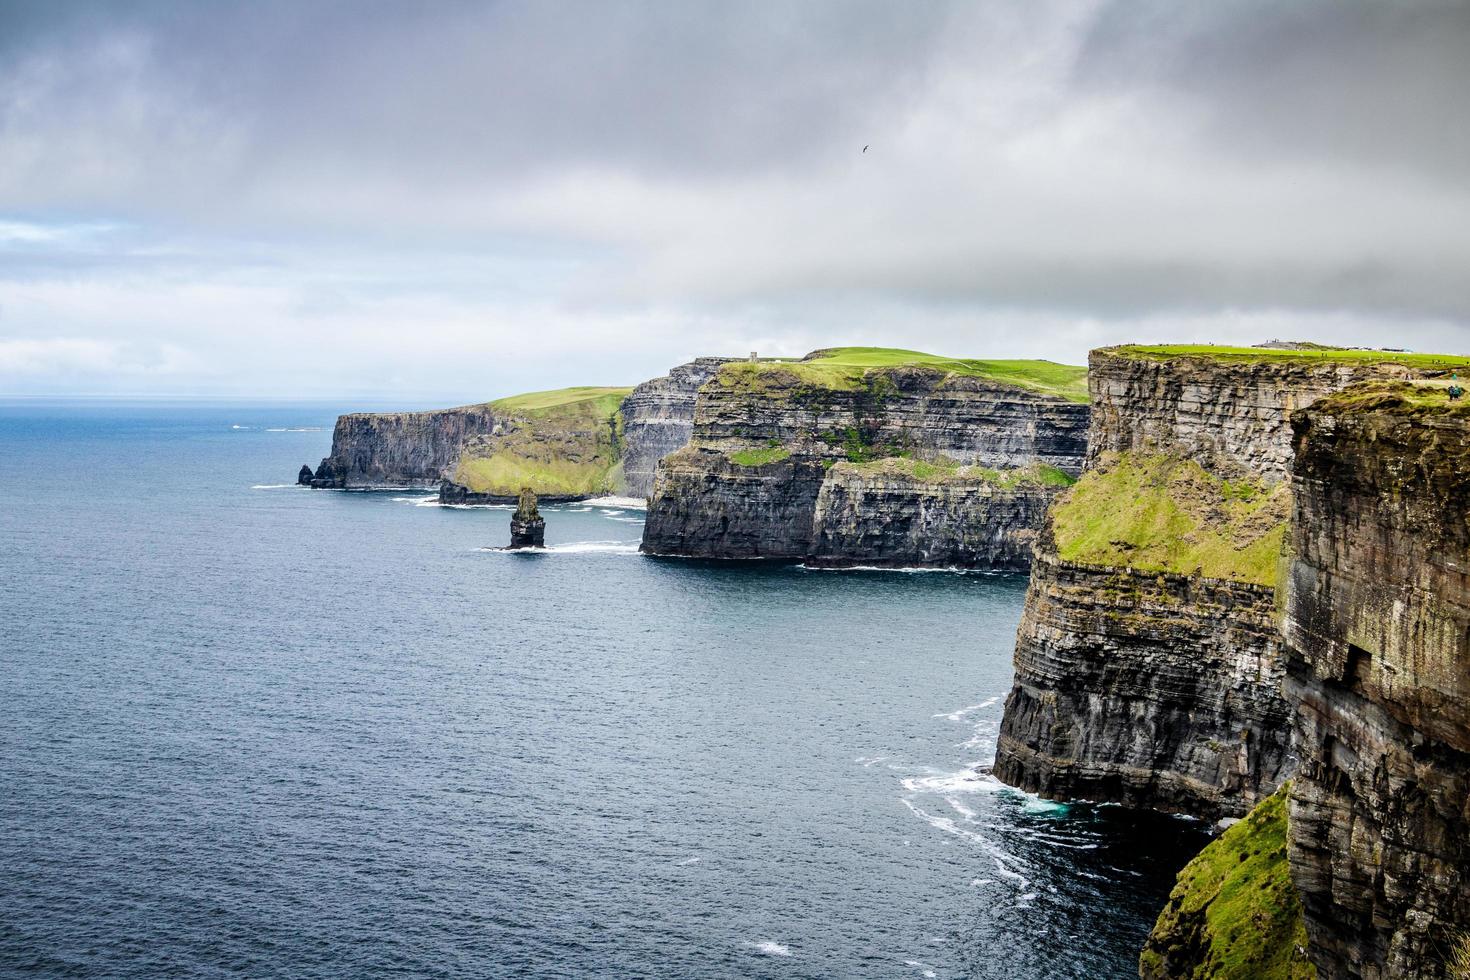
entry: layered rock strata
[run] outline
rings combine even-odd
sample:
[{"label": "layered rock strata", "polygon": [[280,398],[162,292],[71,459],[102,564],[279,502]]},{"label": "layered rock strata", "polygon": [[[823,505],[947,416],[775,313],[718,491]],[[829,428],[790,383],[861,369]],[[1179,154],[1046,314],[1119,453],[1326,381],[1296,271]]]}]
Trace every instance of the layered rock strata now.
[{"label": "layered rock strata", "polygon": [[693,430],[696,396],[700,387],[712,377],[729,358],[703,357],[674,368],[665,376],[645,382],[635,387],[622,404],[624,454],[623,461],[624,491],[631,496],[646,498],[651,494],[656,466],[661,459],[688,444]]},{"label": "layered rock strata", "polygon": [[511,517],[509,550],[518,550],[544,547],[545,520],[539,513],[536,494],[528,488],[524,488],[519,495],[517,508]]},{"label": "layered rock strata", "polygon": [[1285,671],[1279,652],[1269,586],[1181,574],[1062,562],[1045,534],[1036,554],[1016,646],[1016,681],[1007,702],[994,771],[1001,781],[1052,799],[1106,801],[1212,818],[1237,816],[1277,788],[1286,766],[1290,710],[1278,691]]},{"label": "layered rock strata", "polygon": [[1301,760],[1291,796],[1291,870],[1303,902],[1313,958],[1325,978],[1450,977],[1446,961],[1470,929],[1470,408],[1448,405],[1443,391],[1405,386],[1372,386],[1345,392],[1295,415],[1294,511],[1283,630],[1289,652],[1287,693],[1297,705],[1297,752]]},{"label": "layered rock strata", "polygon": [[1329,393],[1363,380],[1413,377],[1423,373],[1410,364],[1362,360],[1332,360],[1332,350],[1302,351],[1292,356],[1272,356],[1270,351],[1223,356],[1206,353],[1158,356],[1138,348],[1123,347],[1093,351],[1089,358],[1089,385],[1092,409],[1087,461],[1093,466],[1104,454],[1130,451],[1179,453],[1194,459],[1208,459],[1215,470],[1225,473],[1248,473],[1274,482],[1287,476],[1291,458],[1290,413]]},{"label": "layered rock strata", "polygon": [[851,566],[980,568],[1021,571],[1030,567],[1033,542],[1049,502],[1061,488],[1019,474],[1006,482],[994,473],[967,467],[944,472],[912,465],[907,460],[889,460],[876,464],[835,463],[827,472],[818,492],[813,511],[811,542],[804,560],[817,567],[847,567]]},{"label": "layered rock strata", "polygon": [[314,488],[355,488],[435,486],[454,473],[464,444],[470,436],[492,432],[498,417],[488,404],[435,411],[403,413],[355,413],[340,416],[335,425],[330,455],[321,461],[310,483]]},{"label": "layered rock strata", "polygon": [[875,367],[832,378],[804,369],[796,366],[733,364],[724,367],[698,391],[691,445],[665,458],[657,470],[642,547],[646,553],[687,557],[807,560],[814,564],[1023,568],[1029,563],[1029,542],[1050,498],[1080,468],[1085,448],[1086,408],[1080,404],[1012,384],[921,365]]},{"label": "layered rock strata", "polygon": [[1275,790],[1290,770],[1291,712],[1281,692],[1285,660],[1271,622],[1274,561],[1286,520],[1284,471],[1292,456],[1288,413],[1356,380],[1438,370],[1362,352],[1343,353],[1224,350],[1218,353],[1120,348],[1092,352],[1088,377],[1093,408],[1086,475],[1051,511],[1054,533],[1042,533],[1017,643],[1015,683],[1002,721],[994,772],[1004,781],[1052,798],[1118,802],[1210,817],[1241,815]]}]

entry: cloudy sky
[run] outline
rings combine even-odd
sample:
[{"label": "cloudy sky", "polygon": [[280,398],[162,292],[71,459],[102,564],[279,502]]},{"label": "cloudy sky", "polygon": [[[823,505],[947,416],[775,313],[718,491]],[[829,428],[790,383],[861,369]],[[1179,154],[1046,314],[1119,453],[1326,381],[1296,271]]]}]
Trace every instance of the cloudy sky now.
[{"label": "cloudy sky", "polygon": [[1470,2],[1442,2],[918,2],[397,2],[310,0],[187,3],[0,0],[0,395],[85,393],[254,395],[462,401],[570,383],[634,383],[698,353],[796,353],[839,343],[885,344],[963,355],[1082,361],[1089,346],[1133,340],[1252,342],[1278,337],[1470,352]]}]

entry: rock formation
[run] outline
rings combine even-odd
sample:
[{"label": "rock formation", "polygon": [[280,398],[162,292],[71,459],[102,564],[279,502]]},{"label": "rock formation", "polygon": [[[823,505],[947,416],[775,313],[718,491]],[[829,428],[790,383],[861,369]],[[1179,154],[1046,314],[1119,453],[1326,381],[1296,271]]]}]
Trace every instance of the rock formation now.
[{"label": "rock formation", "polygon": [[298,473],[297,484],[304,486],[311,486],[314,479],[314,473],[310,465],[304,464]]},{"label": "rock formation", "polygon": [[1291,455],[1289,412],[1355,381],[1439,371],[1435,363],[1383,353],[1182,348],[1118,348],[1092,352],[1089,377],[1093,406],[1086,474],[1052,509],[1038,546],[1015,656],[1016,678],[1003,718],[994,772],[1003,781],[1051,798],[1120,802],[1207,817],[1240,816],[1275,790],[1290,770],[1290,707],[1280,691],[1286,666],[1273,620],[1273,584],[1289,503],[1284,477]]},{"label": "rock formation", "polygon": [[712,377],[729,358],[703,357],[674,368],[665,376],[645,382],[635,387],[621,405],[623,432],[623,475],[625,492],[633,497],[647,498],[652,492],[655,469],[659,460],[688,444],[693,428],[696,396],[700,387]]},{"label": "rock formation", "polygon": [[[866,564],[1025,568],[1031,537],[1048,500],[1081,466],[1087,410],[1078,402],[1028,383],[1026,371],[1075,383],[1081,371],[1043,362],[960,362],[907,352],[837,349],[813,353],[799,362],[727,363],[699,390],[690,445],[664,458],[656,474],[642,549],[651,554],[713,558],[807,559],[822,565]],[[888,356],[892,363],[867,364]]]},{"label": "rock formation", "polygon": [[1140,977],[1147,980],[1307,980],[1318,975],[1309,960],[1301,904],[1290,879],[1287,860],[1288,817],[1285,786],[1206,846],[1179,874],[1177,884],[1157,920],[1140,957]]},{"label": "rock formation", "polygon": [[515,550],[544,547],[545,521],[538,511],[536,494],[528,487],[520,491],[517,508],[512,516],[510,525],[511,535],[509,550]]},{"label": "rock formation", "polygon": [[357,413],[340,416],[334,428],[331,454],[322,460],[310,484],[319,488],[357,488],[435,486],[455,471],[465,441],[472,435],[491,432],[498,416],[489,404],[434,411],[405,413]]},{"label": "rock formation", "polygon": [[1301,757],[1291,799],[1291,870],[1303,902],[1313,958],[1325,978],[1444,977],[1451,949],[1470,928],[1470,406],[1449,404],[1443,390],[1399,384],[1354,388],[1295,415],[1294,505],[1283,630],[1289,654],[1287,695],[1297,704],[1297,754]]}]

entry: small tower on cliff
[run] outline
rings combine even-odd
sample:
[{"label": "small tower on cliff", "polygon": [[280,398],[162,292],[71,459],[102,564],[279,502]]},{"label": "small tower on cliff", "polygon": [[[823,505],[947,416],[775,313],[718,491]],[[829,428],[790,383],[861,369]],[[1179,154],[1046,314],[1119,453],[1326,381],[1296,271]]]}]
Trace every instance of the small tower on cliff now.
[{"label": "small tower on cliff", "polygon": [[512,516],[510,550],[544,547],[545,521],[538,512],[536,495],[528,486],[520,490],[517,509]]}]

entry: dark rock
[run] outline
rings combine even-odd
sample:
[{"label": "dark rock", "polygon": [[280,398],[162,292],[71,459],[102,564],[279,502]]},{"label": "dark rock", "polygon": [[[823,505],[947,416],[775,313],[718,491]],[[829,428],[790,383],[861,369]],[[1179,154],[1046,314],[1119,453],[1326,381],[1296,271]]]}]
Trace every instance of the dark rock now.
[{"label": "dark rock", "polygon": [[1287,771],[1290,708],[1278,690],[1285,671],[1274,622],[1272,589],[1247,583],[1063,562],[1044,532],[1035,557],[1015,653],[1016,680],[1003,716],[993,773],[1004,782],[1051,799],[1115,802],[1214,819],[1241,815],[1277,788]]},{"label": "dark rock", "polygon": [[[664,457],[656,470],[642,546],[645,553],[699,558],[809,559],[817,565],[876,564],[1024,568],[1029,540],[1054,489],[1034,480],[994,481],[979,473],[955,476],[955,467],[967,464],[1010,472],[1051,466],[1074,475],[1080,468],[1085,448],[1086,406],[1014,386],[923,367],[872,368],[856,387],[823,386],[778,368],[763,372],[754,386],[747,372],[721,371],[699,389],[690,446]],[[871,465],[898,456],[940,463],[931,479]]]},{"label": "dark rock", "polygon": [[312,480],[312,486],[333,488],[434,486],[452,476],[467,438],[494,430],[496,415],[487,404],[435,411],[404,413],[358,413],[339,416],[334,430],[331,454],[324,458]]},{"label": "dark rock", "polygon": [[509,549],[544,548],[545,521],[537,509],[537,498],[530,488],[523,488],[518,499],[518,506],[511,519],[511,537]]},{"label": "dark rock", "polygon": [[1291,869],[1304,906],[1312,957],[1324,978],[1446,977],[1445,957],[1470,929],[1470,464],[1470,411],[1441,400],[1435,409],[1387,393],[1364,396],[1358,388],[1292,416],[1297,446],[1292,482],[1295,498],[1283,632],[1288,653],[1287,695],[1297,702],[1297,744],[1300,763],[1291,798]]},{"label": "dark rock", "polygon": [[[1038,544],[1015,654],[1015,683],[1003,716],[994,771],[1001,780],[1051,798],[1117,802],[1209,817],[1242,814],[1290,775],[1291,712],[1281,690],[1286,660],[1274,626],[1272,590],[1253,583],[1063,562],[1045,531]],[[1091,352],[1089,382],[1092,404],[1087,467],[1107,467],[1132,454],[1164,453],[1195,460],[1215,475],[1280,482],[1292,457],[1289,413],[1357,380],[1415,373],[1399,364],[1315,362],[1262,355],[1259,361],[1201,356],[1147,357],[1108,348]]]},{"label": "dark rock", "polygon": [[308,465],[303,465],[298,474],[298,485],[311,487],[314,477],[313,469]]},{"label": "dark rock", "polygon": [[705,357],[673,368],[667,375],[639,384],[621,405],[623,429],[623,474],[628,495],[647,499],[652,493],[656,465],[662,458],[688,444],[693,430],[697,391],[731,358]]}]

